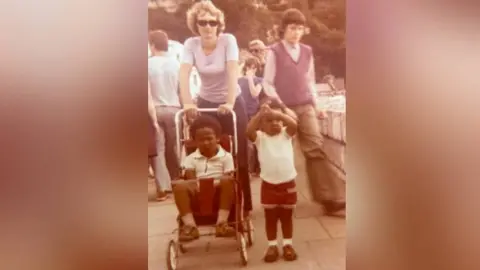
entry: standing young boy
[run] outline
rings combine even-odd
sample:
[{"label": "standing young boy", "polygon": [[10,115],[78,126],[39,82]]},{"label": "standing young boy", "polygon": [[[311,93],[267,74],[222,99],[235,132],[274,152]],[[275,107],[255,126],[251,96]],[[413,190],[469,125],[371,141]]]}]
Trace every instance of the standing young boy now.
[{"label": "standing young boy", "polygon": [[314,64],[312,49],[308,46],[299,42],[305,33],[306,18],[298,9],[289,9],[284,12],[279,29],[279,35],[282,40],[271,46],[267,53],[267,59],[264,74],[264,91],[266,95],[276,98],[297,115],[298,121],[298,135],[300,146],[306,160],[307,173],[311,187],[313,198],[324,206],[327,214],[332,214],[345,208],[344,193],[344,182],[336,176],[334,169],[327,159],[323,147],[323,139],[320,129],[318,118],[325,117],[325,112],[317,106],[317,95],[315,79]]},{"label": "standing young boy", "polygon": [[294,154],[292,141],[292,137],[296,133],[297,125],[296,121],[283,111],[280,106],[275,106],[271,103],[272,109],[268,104],[264,104],[256,115],[252,118],[247,127],[247,134],[249,138],[257,147],[261,171],[259,176],[262,180],[261,189],[261,203],[264,208],[268,246],[264,259],[265,262],[275,262],[279,257],[279,253],[277,245],[277,225],[279,220],[281,224],[283,237],[283,258],[288,261],[296,260],[297,255],[293,247],[292,239],[293,235],[293,212],[297,199],[295,179],[297,175],[294,162]]}]

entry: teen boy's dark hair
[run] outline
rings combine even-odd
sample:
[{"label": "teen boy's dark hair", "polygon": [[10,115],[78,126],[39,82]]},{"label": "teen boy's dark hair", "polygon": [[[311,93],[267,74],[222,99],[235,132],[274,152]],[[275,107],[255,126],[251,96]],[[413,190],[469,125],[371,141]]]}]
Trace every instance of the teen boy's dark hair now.
[{"label": "teen boy's dark hair", "polygon": [[279,37],[283,39],[285,31],[288,25],[293,24],[302,25],[306,26],[306,19],[304,15],[300,10],[293,8],[284,11],[278,31]]},{"label": "teen boy's dark hair", "polygon": [[222,130],[222,128],[218,120],[210,115],[202,114],[197,117],[190,126],[189,129],[190,134],[193,139],[195,139],[195,134],[198,129],[207,128],[211,128],[218,138],[221,134]]}]

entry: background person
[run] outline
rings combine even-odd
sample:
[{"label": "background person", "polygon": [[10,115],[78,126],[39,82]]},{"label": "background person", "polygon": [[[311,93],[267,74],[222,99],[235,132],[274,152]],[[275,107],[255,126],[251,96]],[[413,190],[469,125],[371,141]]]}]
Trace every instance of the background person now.
[{"label": "background person", "polygon": [[[176,113],[180,110],[181,106],[178,91],[178,76],[180,65],[174,55],[168,53],[168,36],[164,31],[160,30],[149,32],[149,42],[152,56],[148,60],[148,74],[149,84],[151,88],[152,99],[155,107],[158,123],[160,130],[157,143],[158,153],[153,166],[156,180],[164,192],[171,192],[171,180],[177,178],[179,173],[180,168],[176,151],[176,135],[174,119]],[[167,165],[169,177],[165,177],[165,174],[161,173],[164,169],[164,164]]]},{"label": "background person", "polygon": [[331,74],[330,74],[323,76],[322,82],[323,84],[327,84],[330,89],[330,91],[337,91],[337,88],[335,82],[335,76]]},{"label": "background person", "polygon": [[[238,81],[239,86],[240,86],[243,98],[246,104],[247,113],[249,120],[258,112],[259,108],[259,96],[262,90],[262,79],[256,76],[257,71],[260,64],[259,60],[255,57],[251,56],[245,60],[244,64],[242,68],[242,77]],[[254,144],[250,143],[249,146],[249,157],[250,173],[257,178],[260,172],[260,168],[258,160],[257,150]]]},{"label": "background person", "polygon": [[256,39],[249,42],[249,52],[259,60],[259,64],[256,75],[257,77],[261,77],[263,78],[266,59],[266,53],[268,49],[262,41],[258,39]]}]

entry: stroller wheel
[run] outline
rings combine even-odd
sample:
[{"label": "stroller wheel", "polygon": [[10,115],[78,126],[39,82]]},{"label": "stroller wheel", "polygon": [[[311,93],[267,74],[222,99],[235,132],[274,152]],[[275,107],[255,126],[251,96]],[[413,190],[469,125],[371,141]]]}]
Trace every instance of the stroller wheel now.
[{"label": "stroller wheel", "polygon": [[242,266],[246,266],[248,262],[248,260],[247,245],[246,240],[242,233],[237,233],[237,239],[239,246],[240,256],[241,260],[241,264]]},{"label": "stroller wheel", "polygon": [[175,270],[177,269],[178,261],[178,253],[177,251],[178,245],[174,240],[170,240],[168,244],[167,251],[167,269],[170,270]]}]

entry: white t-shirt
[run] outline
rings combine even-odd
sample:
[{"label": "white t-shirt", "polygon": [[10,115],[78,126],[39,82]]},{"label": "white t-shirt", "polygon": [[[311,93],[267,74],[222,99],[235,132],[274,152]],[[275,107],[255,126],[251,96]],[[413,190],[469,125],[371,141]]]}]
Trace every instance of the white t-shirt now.
[{"label": "white t-shirt", "polygon": [[[202,82],[198,96],[208,101],[215,103],[223,103],[226,101],[228,94],[228,72],[225,64],[229,61],[239,61],[239,50],[237,41],[234,35],[226,33],[221,33],[218,37],[217,47],[213,50],[211,54],[207,55],[203,51],[200,37],[192,37],[185,40],[181,63],[192,64],[196,69]],[[241,90],[237,83],[236,96],[241,95]]]},{"label": "white t-shirt", "polygon": [[153,56],[148,59],[148,76],[151,89],[152,98],[156,107],[159,106],[167,106],[180,107],[180,100],[178,92],[178,77],[180,66],[179,62],[173,56],[167,55],[169,56]]},{"label": "white t-shirt", "polygon": [[281,132],[274,136],[270,136],[262,131],[257,131],[257,137],[255,143],[257,147],[261,171],[260,176],[266,182],[273,184],[279,184],[291,181],[297,176],[297,172],[295,168],[292,138],[286,131],[286,127],[283,127]]},{"label": "white t-shirt", "polygon": [[[197,150],[186,157],[183,162],[183,168],[187,170],[195,170],[197,178],[219,178],[225,174],[235,171],[233,158],[231,154],[220,147],[218,152],[215,156],[211,158],[207,158],[201,154],[199,150]],[[214,181],[217,183],[219,181]]]}]

